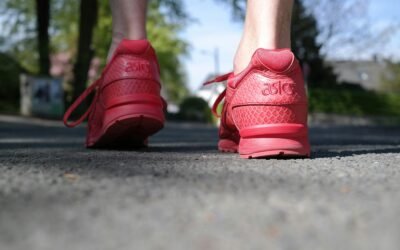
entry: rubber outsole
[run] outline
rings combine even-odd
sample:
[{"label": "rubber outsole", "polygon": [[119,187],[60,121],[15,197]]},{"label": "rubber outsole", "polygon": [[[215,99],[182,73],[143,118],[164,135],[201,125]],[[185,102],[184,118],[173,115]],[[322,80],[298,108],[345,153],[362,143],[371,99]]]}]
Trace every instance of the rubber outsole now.
[{"label": "rubber outsole", "polygon": [[239,145],[239,153],[241,158],[275,158],[273,157],[282,158],[291,158],[295,157],[304,158],[310,157],[310,147],[307,136],[301,136],[303,137],[267,138],[241,138]]},{"label": "rubber outsole", "polygon": [[273,158],[282,159],[303,158],[310,158],[310,153],[305,153],[304,151],[284,150],[272,150],[268,151],[263,151],[255,153],[249,154],[240,154],[240,157],[244,159],[268,159]]},{"label": "rubber outsole", "polygon": [[[307,145],[296,148],[298,149],[292,148],[294,149],[270,149],[262,150],[262,147],[255,147],[254,152],[248,153],[239,153],[240,157],[244,159],[254,159],[275,158],[279,159],[302,158],[310,158],[310,151]],[[225,139],[221,144],[221,139],[218,145],[218,150],[223,153],[238,153],[238,145],[233,142],[228,140],[228,144]],[[263,148],[271,148],[274,146],[266,144]]]},{"label": "rubber outsole", "polygon": [[287,123],[283,123],[281,124],[266,124],[249,127],[240,130],[241,139],[240,140],[238,150],[240,157],[245,159],[256,158],[295,158],[293,157],[303,158],[310,157],[310,147],[308,137],[308,129],[305,124]]},{"label": "rubber outsole", "polygon": [[88,143],[87,146],[89,148],[111,148],[115,149],[122,148],[139,148],[147,146],[147,138],[152,135],[156,133],[163,128],[163,122],[153,117],[148,116],[144,115],[132,115],[128,116],[121,117],[113,121],[103,128],[102,135],[93,143]]},{"label": "rubber outsole", "polygon": [[98,138],[91,138],[93,141],[87,141],[86,147],[90,148],[110,148],[114,149],[129,148],[138,148],[147,146],[147,138],[162,129],[164,125],[164,116],[161,104],[159,105],[150,104],[140,100],[140,94],[136,98],[135,103],[124,103],[120,105],[109,106],[106,110],[103,117],[103,127]]},{"label": "rubber outsole", "polygon": [[219,151],[223,153],[237,153],[238,151],[236,149],[226,148],[218,148]]},{"label": "rubber outsole", "polygon": [[[273,158],[281,159],[302,158],[310,158],[310,152],[306,152],[305,150],[267,150],[265,151],[261,151],[248,154],[239,154],[241,158],[246,159],[264,159]],[[224,148],[225,147],[219,147],[218,150],[223,153],[238,153],[238,149],[228,147]]]},{"label": "rubber outsole", "polygon": [[237,153],[238,151],[238,143],[235,142],[235,141],[227,139],[220,139],[218,143],[218,149],[220,152],[229,153]]}]

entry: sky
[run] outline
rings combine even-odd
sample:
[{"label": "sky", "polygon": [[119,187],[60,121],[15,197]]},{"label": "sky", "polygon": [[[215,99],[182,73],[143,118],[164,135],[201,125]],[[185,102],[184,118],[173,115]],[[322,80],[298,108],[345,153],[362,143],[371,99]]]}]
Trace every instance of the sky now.
[{"label": "sky", "polygon": [[[241,22],[233,21],[231,10],[226,4],[219,3],[214,0],[204,0],[200,1],[188,0],[184,0],[189,15],[197,21],[189,25],[182,34],[182,38],[186,39],[190,44],[190,57],[184,59],[188,78],[188,86],[192,92],[197,90],[208,75],[215,72],[214,56],[216,47],[219,53],[219,73],[226,73],[232,71],[233,60],[236,49],[240,40],[242,27]],[[400,0],[369,0],[370,3],[368,16],[372,25],[371,30],[379,30],[386,25],[392,23],[396,23],[400,25]],[[400,31],[392,37],[391,42],[385,45],[379,52],[383,56],[391,56],[396,58],[400,58]],[[370,56],[367,52],[364,56]]]}]

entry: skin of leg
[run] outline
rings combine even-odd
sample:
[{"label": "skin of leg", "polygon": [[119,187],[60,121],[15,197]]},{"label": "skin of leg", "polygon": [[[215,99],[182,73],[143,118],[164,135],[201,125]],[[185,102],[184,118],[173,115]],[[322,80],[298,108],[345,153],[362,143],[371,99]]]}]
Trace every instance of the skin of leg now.
[{"label": "skin of leg", "polygon": [[109,51],[108,56],[108,60],[110,60],[112,56],[114,51],[122,39],[138,40],[147,38],[146,28],[147,6],[147,0],[110,0],[110,4],[111,8],[113,24],[112,25],[112,42]]},{"label": "skin of leg", "polygon": [[235,74],[239,73],[247,67],[255,50],[259,48],[270,49],[290,48],[291,46],[290,30],[291,26],[291,19],[293,4],[293,0],[248,0],[243,34],[237,51],[234,60],[234,72]]}]

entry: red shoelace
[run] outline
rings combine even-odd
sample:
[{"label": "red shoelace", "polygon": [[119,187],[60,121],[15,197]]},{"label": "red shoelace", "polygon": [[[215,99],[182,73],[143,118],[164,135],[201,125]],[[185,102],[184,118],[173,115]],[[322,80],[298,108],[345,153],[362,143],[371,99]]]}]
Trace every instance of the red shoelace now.
[{"label": "red shoelace", "polygon": [[101,77],[88,87],[73,103],[67,110],[64,115],[63,120],[64,124],[68,127],[74,127],[82,123],[93,109],[99,95],[98,96],[99,91],[96,91],[95,95],[92,101],[92,102],[86,112],[78,119],[77,120],[70,123],[68,121],[69,118],[75,109],[100,85],[102,77]]},{"label": "red shoelace", "polygon": [[[224,99],[226,95],[226,87],[225,90],[219,94],[213,105],[211,110],[214,115],[219,118],[221,117],[221,114],[218,114],[217,110],[219,105]],[[226,74],[225,74],[217,77],[211,80],[204,83],[203,85],[209,85],[209,84],[222,82],[228,80],[228,79],[233,73],[231,72]]]}]

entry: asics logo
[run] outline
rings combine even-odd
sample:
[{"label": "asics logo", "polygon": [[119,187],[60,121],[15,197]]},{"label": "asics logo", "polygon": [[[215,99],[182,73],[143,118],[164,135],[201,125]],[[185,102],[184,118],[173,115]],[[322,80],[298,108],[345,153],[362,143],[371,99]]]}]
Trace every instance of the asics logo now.
[{"label": "asics logo", "polygon": [[279,82],[269,83],[265,83],[262,92],[262,94],[266,96],[271,95],[293,95],[295,90],[295,84],[292,82],[285,82],[277,81]]},{"label": "asics logo", "polygon": [[150,64],[141,62],[129,62],[126,64],[125,71],[125,72],[129,73],[130,72],[135,72],[139,71],[143,72],[150,73]]}]

